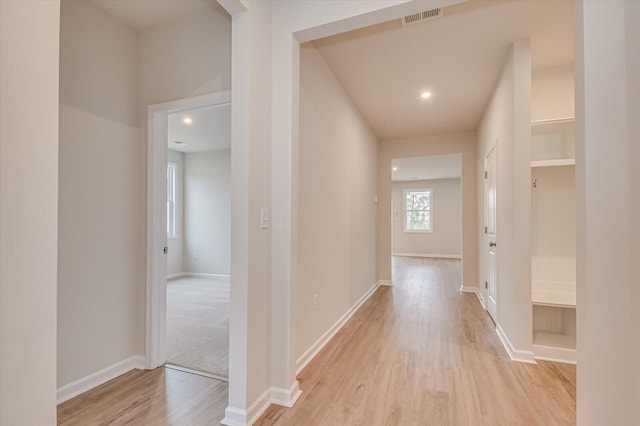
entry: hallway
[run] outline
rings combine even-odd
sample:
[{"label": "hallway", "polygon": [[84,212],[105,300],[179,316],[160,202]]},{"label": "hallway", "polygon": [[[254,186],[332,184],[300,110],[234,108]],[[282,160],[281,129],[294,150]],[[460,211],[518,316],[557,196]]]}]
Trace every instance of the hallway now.
[{"label": "hallway", "polygon": [[[540,361],[538,365],[514,363],[509,360],[495,332],[493,323],[473,294],[459,293],[461,261],[455,260],[397,257],[393,259],[394,288],[381,287],[364,305],[298,377],[303,394],[292,409],[271,405],[256,425],[296,425],[325,426],[364,425],[456,425],[575,425],[575,366]],[[60,405],[58,409],[59,424],[110,424],[157,425],[216,424],[223,418],[228,384],[188,373],[160,368],[153,371],[133,371]]]},{"label": "hallway", "polygon": [[575,383],[576,371],[574,366],[547,362],[531,365],[511,362],[497,337],[494,324],[473,295],[459,293],[461,261],[453,260],[397,257],[393,259],[394,288],[381,287],[298,377],[303,394],[293,409],[271,406],[256,424],[261,425],[482,425],[575,425]]}]

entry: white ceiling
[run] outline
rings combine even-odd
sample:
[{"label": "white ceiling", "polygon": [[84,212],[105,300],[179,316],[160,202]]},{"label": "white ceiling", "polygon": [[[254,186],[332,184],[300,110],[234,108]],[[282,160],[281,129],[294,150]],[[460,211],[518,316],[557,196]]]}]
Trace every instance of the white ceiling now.
[{"label": "white ceiling", "polygon": [[[460,154],[453,154],[451,155],[440,155],[419,157],[397,158],[392,160],[392,168],[391,175],[394,182],[404,181],[458,178],[462,177],[462,163]],[[392,169],[397,167],[397,171]]]},{"label": "white ceiling", "polygon": [[[208,151],[230,148],[231,128],[230,130],[231,114],[231,108],[229,103],[220,105],[188,110],[170,114],[168,117],[168,146],[170,149],[186,153]],[[186,117],[191,118],[192,124],[185,124],[182,120]],[[182,144],[176,144],[175,141],[185,142]]]},{"label": "white ceiling", "polygon": [[228,15],[226,11],[220,6],[216,0],[99,0],[89,0],[94,4],[134,29],[141,30],[171,23],[203,12],[204,11],[214,9]]},{"label": "white ceiling", "polygon": [[[313,42],[379,138],[383,140],[472,130],[476,129],[496,83],[512,42],[516,40],[529,38],[531,42],[533,68],[541,68],[573,62],[573,0],[473,0],[469,2],[445,8],[443,17],[403,28],[398,20],[318,40]],[[430,90],[434,95],[426,100],[420,99],[420,92]]]}]

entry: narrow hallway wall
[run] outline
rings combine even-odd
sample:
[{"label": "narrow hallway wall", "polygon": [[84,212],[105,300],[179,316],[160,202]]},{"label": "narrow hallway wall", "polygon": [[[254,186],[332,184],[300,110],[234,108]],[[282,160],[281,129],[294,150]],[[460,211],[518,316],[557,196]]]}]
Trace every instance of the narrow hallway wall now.
[{"label": "narrow hallway wall", "polygon": [[376,283],[376,243],[377,239],[376,206],[377,139],[312,43],[301,46],[300,101],[299,207],[298,228],[297,324],[297,357],[299,358]]}]

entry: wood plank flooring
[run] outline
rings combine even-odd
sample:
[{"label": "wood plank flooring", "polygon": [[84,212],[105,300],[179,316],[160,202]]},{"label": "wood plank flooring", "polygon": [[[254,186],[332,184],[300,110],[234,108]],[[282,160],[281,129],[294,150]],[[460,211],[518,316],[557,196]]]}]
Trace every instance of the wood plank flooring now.
[{"label": "wood plank flooring", "polygon": [[460,260],[394,258],[394,288],[380,288],[298,377],[303,394],[292,409],[271,406],[256,424],[261,425],[404,425],[575,425],[575,366],[547,362],[531,365],[511,362],[497,337],[494,325],[473,294],[460,294]]},{"label": "wood plank flooring", "polygon": [[85,393],[58,406],[58,425],[70,426],[117,425],[147,425],[160,426],[167,425],[184,426],[217,425],[223,418],[228,399],[227,395],[228,387],[227,383],[206,377],[163,367],[150,371],[134,370]]},{"label": "wood plank flooring", "polygon": [[[544,362],[534,365],[514,363],[509,360],[494,330],[495,326],[473,295],[460,293],[460,260],[394,258],[394,287],[379,289],[298,377],[303,393],[294,408],[271,406],[256,424],[305,426],[390,425],[456,425],[575,425],[575,366]],[[58,425],[214,425],[222,419],[227,400],[227,383],[162,367],[152,371],[133,371],[60,405],[58,409]]]}]

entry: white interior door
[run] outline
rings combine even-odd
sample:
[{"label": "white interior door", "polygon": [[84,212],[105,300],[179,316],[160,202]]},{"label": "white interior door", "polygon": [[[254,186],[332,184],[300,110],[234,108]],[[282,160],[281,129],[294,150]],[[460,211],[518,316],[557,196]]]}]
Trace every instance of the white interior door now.
[{"label": "white interior door", "polygon": [[497,263],[496,226],[496,197],[497,193],[496,189],[497,173],[497,145],[491,149],[485,160],[485,255],[486,267],[485,280],[486,306],[488,311],[492,318],[496,321],[497,316],[497,271],[496,267]]}]

